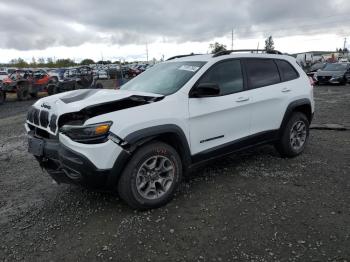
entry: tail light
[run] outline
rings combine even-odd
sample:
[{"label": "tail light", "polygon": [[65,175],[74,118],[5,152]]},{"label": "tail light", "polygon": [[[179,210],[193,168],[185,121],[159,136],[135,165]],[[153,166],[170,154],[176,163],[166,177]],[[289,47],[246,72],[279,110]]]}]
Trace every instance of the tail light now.
[{"label": "tail light", "polygon": [[308,77],[311,85],[313,88],[315,86],[315,82],[313,78],[312,77]]}]

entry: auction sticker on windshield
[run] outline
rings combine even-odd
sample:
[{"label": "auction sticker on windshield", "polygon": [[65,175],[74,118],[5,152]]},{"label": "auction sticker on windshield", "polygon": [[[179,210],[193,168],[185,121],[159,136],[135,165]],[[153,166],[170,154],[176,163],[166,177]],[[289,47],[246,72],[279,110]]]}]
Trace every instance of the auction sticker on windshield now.
[{"label": "auction sticker on windshield", "polygon": [[188,71],[195,72],[200,68],[197,66],[183,65],[179,68],[179,70],[183,70]]}]

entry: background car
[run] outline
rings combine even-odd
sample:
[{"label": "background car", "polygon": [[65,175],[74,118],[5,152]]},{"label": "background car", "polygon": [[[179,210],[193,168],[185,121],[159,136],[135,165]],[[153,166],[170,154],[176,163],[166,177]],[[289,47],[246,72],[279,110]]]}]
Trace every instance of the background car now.
[{"label": "background car", "polygon": [[8,76],[6,71],[0,71],[0,82],[4,81],[2,80],[4,79]]},{"label": "background car", "polygon": [[35,92],[36,91],[32,89],[33,77],[33,72],[30,70],[17,70],[11,74],[3,80],[2,85],[3,91],[6,92],[15,92],[17,95],[17,99],[21,101],[22,100],[26,100],[28,97],[30,95],[34,97],[36,96]]},{"label": "background car", "polygon": [[321,62],[317,63],[311,66],[308,72],[307,71],[307,75],[313,79],[316,84],[317,82],[317,78],[315,76],[316,73],[320,70],[324,68],[327,64],[326,62]]},{"label": "background car", "polygon": [[106,70],[99,70],[98,69],[97,74],[98,79],[108,79],[110,78]]},{"label": "background car", "polygon": [[34,71],[27,69],[23,70],[17,70],[11,74],[3,80],[3,90],[6,92],[13,92],[17,93],[18,100],[26,100],[29,96],[35,99],[40,91],[46,91],[47,86],[50,81],[51,77],[45,71],[41,69]]},{"label": "background car", "polygon": [[4,103],[6,99],[6,93],[3,89],[2,82],[0,82],[0,105]]},{"label": "background car", "polygon": [[344,85],[348,82],[347,73],[350,73],[349,71],[350,65],[349,63],[328,63],[323,69],[319,70],[316,74],[317,83],[320,84],[337,84]]},{"label": "background car", "polygon": [[78,89],[93,88],[103,88],[102,84],[96,82],[97,78],[94,74],[92,68],[85,66],[79,67],[66,69],[63,75],[63,79],[61,79],[57,82],[52,82],[48,87],[48,94],[51,95],[64,92]]},{"label": "background car", "polygon": [[47,73],[51,76],[51,80],[54,82],[62,81],[64,78],[64,73],[68,70],[64,68],[59,68],[61,69],[57,69],[51,70]]}]

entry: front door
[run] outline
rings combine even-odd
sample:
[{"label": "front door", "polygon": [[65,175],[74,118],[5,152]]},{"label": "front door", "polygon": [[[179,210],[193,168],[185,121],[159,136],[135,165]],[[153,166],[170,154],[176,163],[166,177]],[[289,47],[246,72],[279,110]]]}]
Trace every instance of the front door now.
[{"label": "front door", "polygon": [[250,133],[250,123],[251,115],[250,104],[252,100],[250,96],[250,91],[245,89],[244,80],[242,70],[241,61],[237,59],[233,59],[220,62],[212,66],[199,80],[194,88],[202,83],[207,83],[219,85],[220,90],[220,95],[212,97],[192,98],[189,99],[189,119],[191,146],[191,150],[192,154],[197,154],[201,152],[208,151],[225,146],[238,139],[248,136]]}]

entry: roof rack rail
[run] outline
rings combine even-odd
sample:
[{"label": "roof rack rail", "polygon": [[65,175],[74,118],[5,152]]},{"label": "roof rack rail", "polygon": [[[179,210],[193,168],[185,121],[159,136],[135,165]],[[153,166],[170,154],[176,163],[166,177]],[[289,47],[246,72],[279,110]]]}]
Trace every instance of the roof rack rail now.
[{"label": "roof rack rail", "polygon": [[198,54],[190,53],[191,54],[183,55],[179,55],[168,58],[166,61],[172,60],[178,58],[186,57],[191,56],[200,55],[202,54]]},{"label": "roof rack rail", "polygon": [[219,56],[226,55],[230,54],[234,52],[250,52],[254,53],[254,52],[258,53],[259,52],[269,54],[277,54],[282,55],[282,52],[275,50],[257,49],[238,49],[236,50],[226,50],[220,51],[214,54],[213,57],[217,57]]}]

